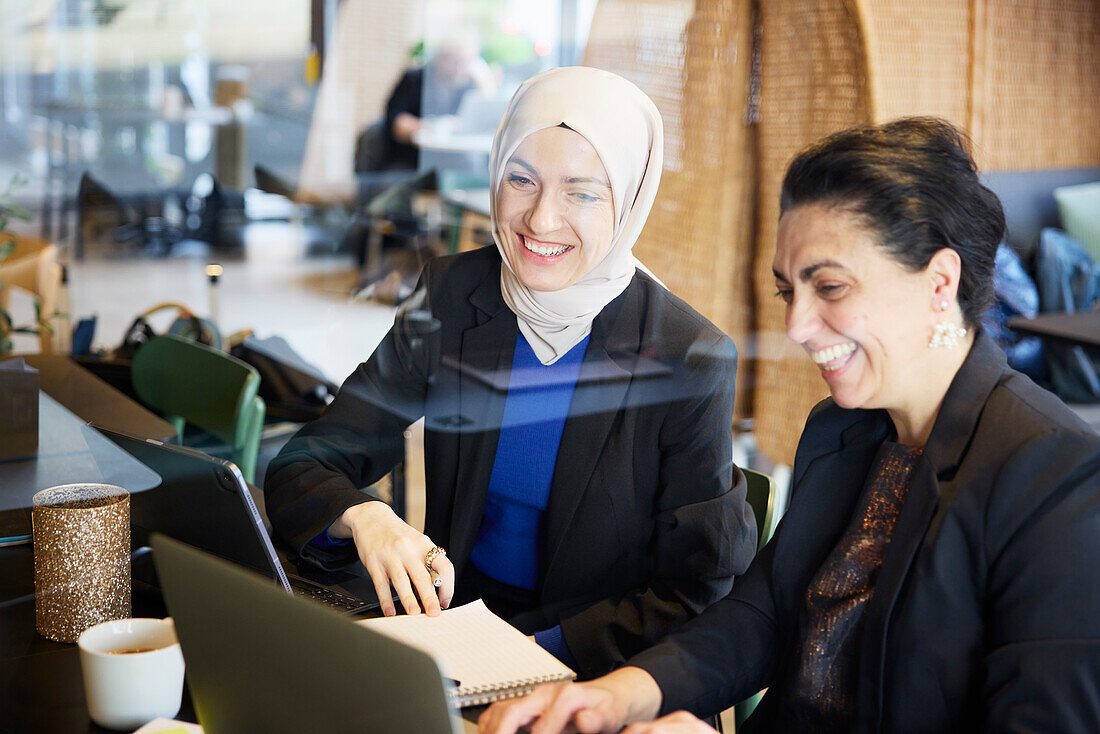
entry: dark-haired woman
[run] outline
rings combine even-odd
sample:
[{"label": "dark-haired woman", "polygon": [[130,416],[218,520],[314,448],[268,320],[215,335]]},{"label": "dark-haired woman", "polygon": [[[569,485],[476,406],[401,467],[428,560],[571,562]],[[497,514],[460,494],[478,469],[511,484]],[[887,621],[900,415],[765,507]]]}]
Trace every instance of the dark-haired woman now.
[{"label": "dark-haired woman", "polygon": [[725,599],[617,672],[586,684],[542,688],[524,700],[492,707],[481,719],[482,732],[508,732],[535,720],[533,734],[559,731],[570,724],[581,732],[614,731],[633,721],[628,733],[708,731],[694,715],[710,715],[766,687],[769,691],[742,731],[793,732],[1100,731],[1100,439],[1056,399],[1007,366],[1002,352],[979,330],[980,317],[990,300],[994,255],[1005,225],[997,197],[981,185],[960,134],[943,120],[913,118],[840,132],[801,152],[791,165],[784,182],[774,270],[779,296],[786,302],[786,330],[820,369],[832,395],[812,411],[797,451],[790,508],[776,534]]}]

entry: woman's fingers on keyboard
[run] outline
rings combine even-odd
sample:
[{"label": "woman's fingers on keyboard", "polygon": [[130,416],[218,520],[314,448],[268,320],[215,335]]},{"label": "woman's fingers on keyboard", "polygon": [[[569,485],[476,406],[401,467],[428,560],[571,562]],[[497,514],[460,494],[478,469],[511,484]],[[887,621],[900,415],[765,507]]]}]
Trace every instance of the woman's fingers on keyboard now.
[{"label": "woman's fingers on keyboard", "polygon": [[419,614],[423,608],[431,613],[439,611],[439,603],[435,588],[425,566],[425,557],[434,546],[431,540],[396,516],[390,507],[381,502],[366,502],[345,511],[342,521],[349,525],[361,561],[371,576],[384,614],[391,615],[397,613],[388,589],[391,583],[406,613]]},{"label": "woman's fingers on keyboard", "polygon": [[364,560],[364,564],[374,586],[380,604],[380,608],[384,616],[393,616],[397,612],[391,596],[389,578],[380,562],[374,559]]}]

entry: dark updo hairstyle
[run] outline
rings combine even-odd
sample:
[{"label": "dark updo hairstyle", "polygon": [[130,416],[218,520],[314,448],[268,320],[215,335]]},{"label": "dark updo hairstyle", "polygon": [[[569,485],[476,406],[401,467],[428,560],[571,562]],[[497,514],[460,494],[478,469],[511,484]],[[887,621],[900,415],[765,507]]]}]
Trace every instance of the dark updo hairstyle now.
[{"label": "dark updo hairstyle", "polygon": [[788,168],[781,192],[781,213],[808,203],[833,206],[855,213],[879,239],[878,244],[899,263],[914,272],[925,269],[936,252],[945,247],[953,249],[961,259],[961,276],[958,295],[965,323],[973,329],[993,300],[993,274],[996,251],[1006,229],[1003,209],[996,195],[980,182],[965,136],[947,121],[931,117],[909,117],[878,125],[862,126],[835,133],[800,151]]}]

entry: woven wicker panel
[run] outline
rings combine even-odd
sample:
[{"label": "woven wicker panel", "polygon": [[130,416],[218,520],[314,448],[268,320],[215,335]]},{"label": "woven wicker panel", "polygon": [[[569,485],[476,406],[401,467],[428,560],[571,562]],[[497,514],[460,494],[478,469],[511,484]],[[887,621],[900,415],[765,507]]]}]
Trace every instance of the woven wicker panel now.
[{"label": "woven wicker panel", "polygon": [[[665,171],[654,208],[634,252],[670,288],[733,338],[742,354],[750,331],[752,166],[746,120],[751,54],[751,17],[749,0],[649,1],[601,0],[590,33],[584,63],[616,72],[634,81],[655,100],[664,118],[666,138]],[[739,364],[737,410],[739,416],[749,415],[751,364],[744,358]]]},{"label": "woven wicker panel", "polygon": [[681,117],[683,84],[682,74],[685,50],[684,31],[692,15],[695,3],[691,0],[600,0],[592,20],[582,65],[609,70],[631,80],[651,97],[662,115],[666,142],[664,166],[666,170],[679,170],[681,163],[683,121]]},{"label": "woven wicker panel", "polygon": [[757,372],[754,417],[757,443],[761,451],[773,461],[792,465],[798,439],[811,407],[828,393],[825,384],[803,350],[784,337],[784,304],[776,297],[771,265],[774,256],[780,189],[786,166],[798,149],[829,133],[870,120],[869,93],[865,70],[864,47],[854,7],[839,0],[789,0],[761,3],[761,104],[758,140],[759,194],[757,209],[757,246],[754,266],[759,360]]},{"label": "woven wicker panel", "polygon": [[1100,165],[1100,3],[1095,0],[974,0],[982,23],[976,30],[981,41],[974,93],[978,166],[1001,170],[1085,167]]},{"label": "woven wicker panel", "polygon": [[971,50],[970,5],[966,0],[863,0],[857,5],[861,15],[869,65],[869,74],[873,119],[878,122],[915,114],[940,116],[964,127],[968,124]]},{"label": "woven wicker panel", "polygon": [[345,0],[340,5],[335,26],[335,41],[326,55],[323,75],[309,130],[300,176],[299,188],[302,193],[323,199],[355,197],[355,184],[353,170],[356,137],[367,125],[382,115],[390,93],[409,62],[409,50],[423,34],[423,3],[400,0]]}]

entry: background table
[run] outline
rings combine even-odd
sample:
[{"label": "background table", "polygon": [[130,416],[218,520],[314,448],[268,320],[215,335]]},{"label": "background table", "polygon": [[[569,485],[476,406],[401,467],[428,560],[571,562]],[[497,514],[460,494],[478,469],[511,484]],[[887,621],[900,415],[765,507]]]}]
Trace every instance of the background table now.
[{"label": "background table", "polygon": [[0,511],[29,507],[33,492],[55,485],[78,482],[106,482],[120,485],[131,491],[142,491],[159,485],[159,477],[86,424],[90,423],[141,438],[174,441],[177,433],[171,425],[78,365],[65,355],[20,355],[31,366],[39,371],[39,441],[36,455],[0,462]]},{"label": "background table", "polygon": [[459,222],[448,248],[453,252],[465,252],[493,243],[490,215],[490,190],[486,188],[450,189],[440,192],[444,206],[457,213],[455,217]]},{"label": "background table", "polygon": [[[35,609],[33,596],[33,554],[30,545],[0,549],[0,733],[5,734],[61,734],[110,731],[93,724],[87,713],[77,645],[52,642],[35,633]],[[134,616],[163,618],[167,615],[161,600],[155,596],[135,592],[133,599]],[[187,690],[179,718],[196,721]]]},{"label": "background table", "polygon": [[109,483],[121,486],[131,492],[139,492],[158,486],[161,478],[52,398],[40,390],[39,395],[39,435],[36,455],[0,461],[0,510],[30,507],[34,493],[48,487],[73,483]]},{"label": "background table", "polygon": [[1091,348],[1100,348],[1100,309],[1073,313],[1052,313],[1040,314],[1034,318],[1015,317],[1008,321],[1009,327],[1018,332]]},{"label": "background table", "polygon": [[166,442],[175,441],[176,432],[173,426],[79,365],[68,356],[53,354],[17,355],[39,371],[40,389],[84,421],[118,432],[143,438],[152,438]]},{"label": "background table", "polygon": [[419,149],[452,153],[467,153],[488,156],[491,151],[494,136],[493,132],[475,133],[452,132],[441,128],[424,127],[413,136],[413,142]]},{"label": "background table", "polygon": [[[28,355],[24,359],[39,370],[39,444],[36,456],[0,463],[0,507],[26,506],[34,491],[54,484],[83,481],[108,481],[138,492],[159,485],[160,477],[86,424],[90,421],[141,438],[175,439],[172,426],[62,355]],[[33,553],[30,545],[0,548],[0,732],[102,732],[87,716],[77,646],[50,641],[36,634],[33,594]],[[162,617],[166,615],[160,599],[134,595],[134,615]],[[182,716],[193,718],[188,699]]]}]

